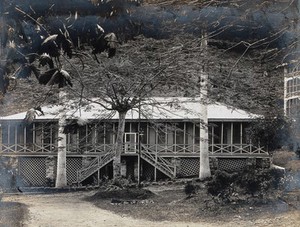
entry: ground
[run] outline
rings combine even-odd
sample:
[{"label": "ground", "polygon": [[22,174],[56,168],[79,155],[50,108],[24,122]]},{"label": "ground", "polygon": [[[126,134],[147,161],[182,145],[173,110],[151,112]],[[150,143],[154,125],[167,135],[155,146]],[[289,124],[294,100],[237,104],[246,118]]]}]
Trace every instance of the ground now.
[{"label": "ground", "polygon": [[262,226],[266,227],[281,226],[295,227],[300,225],[300,175],[295,174],[300,171],[300,162],[293,153],[279,152],[274,157],[274,164],[285,166],[287,170],[294,174],[286,189],[270,193],[263,199],[255,197],[246,199],[241,195],[236,196],[241,200],[232,201],[228,204],[221,204],[208,195],[205,184],[194,181],[193,184],[197,184],[198,188],[197,193],[188,198],[184,189],[186,182],[164,182],[148,184],[141,188],[128,188],[122,189],[114,185],[105,185],[97,189],[80,191],[50,190],[27,191],[23,193],[12,193],[4,194],[0,206],[0,227],[26,226],[30,227],[43,226],[49,227],[56,226],[64,227],[73,226],[130,226],[134,227],[145,226],[179,226],[185,227],[200,226],[208,227],[217,226]]},{"label": "ground", "polygon": [[[183,189],[183,185],[164,185],[152,186],[146,187],[153,193],[145,193],[137,199],[134,200],[122,193],[113,193],[114,201],[115,202],[113,206],[111,198],[101,198],[98,193],[100,189],[88,191],[48,194],[33,194],[29,193],[7,194],[2,198],[1,207],[7,206],[4,214],[2,209],[1,216],[0,226],[50,226],[48,227],[57,226],[128,226],[188,226],[263,226],[300,226],[300,212],[299,207],[300,191],[293,191],[289,197],[285,196],[285,202],[281,201],[276,203],[262,204],[258,205],[252,204],[247,204],[243,206],[214,206],[207,204],[208,201],[200,194],[187,199]],[[122,199],[118,198],[117,194],[121,195]],[[7,221],[12,217],[12,221]],[[15,221],[19,219],[19,224]],[[135,204],[131,204],[132,200]],[[3,219],[4,215],[7,219]]]},{"label": "ground", "polygon": [[7,201],[3,202],[0,202],[0,226],[7,227],[12,226],[21,226],[20,223],[22,223],[23,219],[26,219],[27,211],[27,207],[23,204],[16,202]]}]

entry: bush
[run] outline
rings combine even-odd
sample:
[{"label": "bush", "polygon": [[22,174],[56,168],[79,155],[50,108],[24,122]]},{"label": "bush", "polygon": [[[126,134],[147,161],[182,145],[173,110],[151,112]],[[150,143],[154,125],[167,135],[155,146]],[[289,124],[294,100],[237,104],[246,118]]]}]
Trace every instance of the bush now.
[{"label": "bush", "polygon": [[234,187],[234,182],[237,175],[237,173],[228,173],[224,171],[217,170],[214,175],[212,179],[212,180],[207,183],[207,189],[208,193],[215,197],[219,198],[223,203],[227,203],[230,201],[230,197],[232,194],[234,190],[233,185]]},{"label": "bush", "polygon": [[189,182],[185,185],[184,189],[185,193],[188,197],[189,199],[194,193],[195,195],[196,191],[197,187],[191,182]]},{"label": "bush", "polygon": [[125,178],[115,178],[117,179],[113,179],[111,183],[111,185],[118,186],[116,187],[123,188],[127,188],[131,186],[132,182],[132,180]]},{"label": "bush", "polygon": [[237,186],[238,186],[242,189],[243,189],[246,194],[251,194],[253,197],[256,193],[257,194],[262,197],[263,197],[270,188],[273,181],[272,174],[271,176],[271,171],[268,169],[256,169],[255,166],[249,166],[240,174],[236,181]]},{"label": "bush", "polygon": [[259,144],[265,147],[270,151],[272,151],[282,147],[283,146],[288,145],[290,142],[290,132],[291,122],[287,120],[284,116],[279,115],[276,117],[268,118],[264,118],[260,119],[253,123],[251,125],[248,129],[247,127],[247,133],[251,139],[251,141],[255,144]]},{"label": "bush", "polygon": [[259,196],[261,198],[265,198],[271,188],[274,189],[279,188],[281,180],[283,176],[273,171],[275,170],[257,168],[253,165],[245,168],[242,172],[238,173],[228,173],[225,171],[216,171],[211,181],[207,182],[207,192],[215,198],[217,202],[226,203],[230,202],[239,195],[243,194],[247,197]]}]

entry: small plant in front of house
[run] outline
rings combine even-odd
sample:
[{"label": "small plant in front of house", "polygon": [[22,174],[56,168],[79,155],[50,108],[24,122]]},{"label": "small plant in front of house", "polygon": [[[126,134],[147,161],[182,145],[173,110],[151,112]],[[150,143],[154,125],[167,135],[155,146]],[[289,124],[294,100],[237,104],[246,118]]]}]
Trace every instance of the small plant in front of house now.
[{"label": "small plant in front of house", "polygon": [[267,192],[271,187],[272,186],[273,178],[269,169],[263,169],[257,168],[253,165],[246,167],[245,169],[239,176],[236,183],[244,192],[245,193],[250,195],[253,197],[256,195],[260,197],[260,198],[264,198]]},{"label": "small plant in front of house", "polygon": [[274,171],[269,169],[256,168],[256,165],[249,165],[242,171],[238,173],[228,173],[225,171],[216,171],[214,175],[212,180],[207,183],[207,190],[208,194],[212,195],[214,202],[224,204],[240,202],[247,202],[251,201],[256,202],[257,198],[259,203],[263,202],[271,196],[270,189],[279,189],[280,186],[281,188],[283,176],[279,174],[274,173]]},{"label": "small plant in front of house", "polygon": [[213,196],[214,201],[218,203],[224,203],[226,204],[230,202],[230,198],[235,190],[235,185],[234,183],[237,176],[237,174],[235,173],[228,173],[224,171],[217,170],[214,175],[212,179],[212,180],[207,183],[207,190],[209,194]]},{"label": "small plant in front of house", "polygon": [[190,198],[195,194],[196,194],[197,187],[194,183],[193,185],[193,182],[189,182],[185,185],[184,189],[186,196],[187,194],[187,199]]}]

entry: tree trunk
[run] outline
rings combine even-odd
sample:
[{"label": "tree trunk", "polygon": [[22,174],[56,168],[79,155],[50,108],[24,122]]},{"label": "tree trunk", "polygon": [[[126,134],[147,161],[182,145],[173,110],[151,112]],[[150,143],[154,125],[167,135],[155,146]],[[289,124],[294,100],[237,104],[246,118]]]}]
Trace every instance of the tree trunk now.
[{"label": "tree trunk", "polygon": [[63,133],[65,124],[66,122],[66,115],[65,104],[67,100],[66,97],[66,92],[60,89],[59,94],[59,102],[61,106],[60,110],[59,111],[59,117],[58,128],[59,126],[58,133],[58,144],[57,165],[56,186],[56,188],[62,188],[67,186],[66,165],[66,134]]},{"label": "tree trunk", "polygon": [[113,175],[114,179],[120,178],[121,176],[121,154],[123,150],[124,137],[125,125],[125,118],[127,111],[125,112],[119,112],[119,119],[118,128],[115,146],[115,156],[113,162]]},{"label": "tree trunk", "polygon": [[200,165],[199,176],[200,180],[203,180],[211,176],[211,174],[209,162],[209,153],[208,132],[208,128],[207,107],[208,102],[207,97],[207,81],[208,77],[207,74],[202,71],[201,70],[200,81],[201,85],[200,96],[200,113],[201,117],[200,122]]}]

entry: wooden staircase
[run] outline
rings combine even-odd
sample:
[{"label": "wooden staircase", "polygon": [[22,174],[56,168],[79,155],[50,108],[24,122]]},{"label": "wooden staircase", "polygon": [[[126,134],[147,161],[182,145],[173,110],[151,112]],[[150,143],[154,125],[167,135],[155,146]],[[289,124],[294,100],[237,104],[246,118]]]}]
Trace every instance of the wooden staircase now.
[{"label": "wooden staircase", "polygon": [[173,164],[164,158],[163,158],[159,156],[155,155],[155,151],[152,151],[143,145],[141,145],[141,158],[146,161],[150,164],[155,167],[160,171],[170,178],[173,179],[176,177],[176,170],[174,164]]},{"label": "wooden staircase", "polygon": [[99,156],[95,158],[90,162],[88,166],[83,168],[79,170],[77,170],[77,178],[76,182],[73,183],[75,184],[79,184],[86,179],[103,167],[113,160],[114,156],[115,156],[114,152],[110,151],[101,156]]},{"label": "wooden staircase", "polygon": [[[176,169],[174,165],[166,159],[156,155],[156,152],[151,150],[145,146],[141,144],[141,158],[150,164],[155,167],[160,171],[167,176],[172,179],[176,177]],[[89,165],[81,169],[77,170],[77,178],[75,182],[72,183],[77,184],[79,184],[86,179],[113,160],[115,154],[112,149],[110,151],[101,156],[99,156],[93,159],[89,164]]]}]

